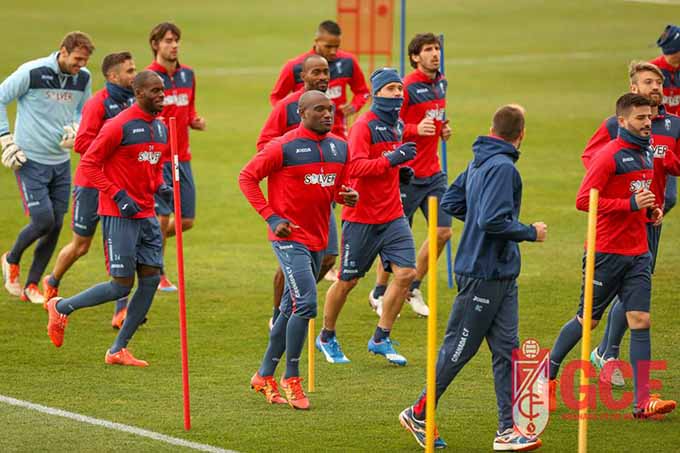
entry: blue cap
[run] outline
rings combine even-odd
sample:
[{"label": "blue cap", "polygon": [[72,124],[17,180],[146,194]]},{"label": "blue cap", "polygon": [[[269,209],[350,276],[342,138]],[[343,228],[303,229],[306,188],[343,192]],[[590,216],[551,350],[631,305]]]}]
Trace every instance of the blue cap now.
[{"label": "blue cap", "polygon": [[373,72],[370,78],[372,88],[372,92],[374,97],[378,91],[386,85],[390,83],[395,82],[403,83],[401,78],[397,70],[393,68],[382,68]]},{"label": "blue cap", "polygon": [[663,33],[657,41],[657,46],[662,49],[663,54],[667,55],[676,53],[680,51],[680,27],[673,25],[667,25]]}]

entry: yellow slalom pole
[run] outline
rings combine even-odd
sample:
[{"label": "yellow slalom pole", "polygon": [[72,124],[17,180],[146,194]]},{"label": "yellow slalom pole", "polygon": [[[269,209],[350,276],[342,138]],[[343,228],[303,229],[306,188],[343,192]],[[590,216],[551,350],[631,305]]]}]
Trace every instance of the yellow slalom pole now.
[{"label": "yellow slalom pole", "polygon": [[315,372],[314,363],[315,347],[314,343],[316,334],[315,333],[315,319],[309,319],[308,330],[308,392],[315,392]]},{"label": "yellow slalom pole", "polygon": [[[593,290],[594,278],[595,256],[596,231],[599,191],[591,188],[589,196],[586,263],[584,289],[584,301],[581,350],[581,359],[582,363],[588,363],[591,345],[591,331],[590,327],[592,318]],[[587,453],[588,405],[588,391],[583,392],[584,405],[579,411],[579,422],[578,449],[579,453]],[[585,389],[589,382],[589,380],[584,370],[582,370],[580,378],[581,389]]]},{"label": "yellow slalom pole", "polygon": [[428,255],[428,297],[429,313],[428,320],[427,353],[426,424],[426,453],[434,453],[435,427],[435,411],[436,391],[435,387],[436,381],[435,369],[437,356],[436,352],[437,340],[437,260],[438,256],[437,243],[437,223],[438,201],[436,196],[430,196],[428,200],[428,212],[429,216],[428,225],[429,257]]}]

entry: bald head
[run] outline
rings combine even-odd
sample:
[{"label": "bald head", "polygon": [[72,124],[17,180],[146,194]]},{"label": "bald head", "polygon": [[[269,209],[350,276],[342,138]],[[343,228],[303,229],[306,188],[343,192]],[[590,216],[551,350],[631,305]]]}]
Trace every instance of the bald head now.
[{"label": "bald head", "polygon": [[135,77],[132,84],[137,104],[146,112],[155,115],[161,112],[163,108],[164,92],[164,88],[163,81],[158,74],[153,71],[146,70],[138,73]]},{"label": "bald head", "polygon": [[333,105],[330,99],[325,93],[316,90],[312,90],[304,93],[301,97],[298,103],[298,112],[300,116],[302,124],[307,128],[319,134],[326,134],[331,130],[333,122]]},{"label": "bald head", "polygon": [[328,61],[323,56],[316,54],[312,54],[305,58],[302,64],[302,69],[300,75],[304,83],[305,91],[316,90],[324,92],[327,90],[330,78]]}]

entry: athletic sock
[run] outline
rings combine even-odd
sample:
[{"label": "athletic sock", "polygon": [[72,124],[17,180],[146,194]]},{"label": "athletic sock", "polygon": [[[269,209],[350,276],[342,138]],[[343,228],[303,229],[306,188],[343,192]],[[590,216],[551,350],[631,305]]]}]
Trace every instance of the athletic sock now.
[{"label": "athletic sock", "polygon": [[391,330],[389,329],[384,329],[378,326],[377,325],[375,332],[374,331],[373,341],[376,343],[382,342],[384,339],[389,338]]},{"label": "athletic sock", "polygon": [[110,350],[112,354],[117,352],[126,347],[128,343],[146,316],[152,303],[158,285],[160,280],[160,276],[156,274],[151,276],[141,277],[138,280],[138,287],[130,301],[124,322]]},{"label": "athletic sock", "polygon": [[293,314],[288,322],[286,333],[286,370],[284,376],[287,379],[291,377],[299,376],[299,362],[306,338],[308,330],[309,319],[303,318]]},{"label": "athletic sock", "polygon": [[54,221],[49,231],[39,239],[34,251],[33,261],[29,270],[26,281],[27,285],[33,283],[38,284],[49,263],[49,261],[55,251],[63,223],[64,213],[54,212]]},{"label": "athletic sock", "polygon": [[385,285],[376,285],[373,290],[373,297],[377,299],[385,294],[387,286]]},{"label": "athletic sock", "polygon": [[322,342],[326,343],[330,340],[336,336],[336,334],[335,330],[329,330],[325,328],[324,327],[321,331],[320,336]]},{"label": "athletic sock", "polygon": [[582,329],[581,325],[576,317],[574,317],[564,325],[550,353],[550,378],[551,380],[556,378],[559,371],[559,368],[565,356],[570,352],[580,339],[582,334]]},{"label": "athletic sock", "polygon": [[286,348],[286,334],[288,319],[285,315],[279,315],[274,323],[270,332],[268,345],[260,367],[257,373],[261,376],[273,376],[280,359]]},{"label": "athletic sock", "polygon": [[125,296],[129,293],[131,288],[119,284],[114,281],[101,283],[90,288],[72,297],[63,299],[56,304],[56,308],[59,313],[69,315],[74,311],[83,308],[94,306],[120,298]]},{"label": "athletic sock", "polygon": [[650,328],[645,329],[631,329],[630,350],[630,357],[634,378],[635,400],[636,405],[639,403],[643,403],[649,398],[649,383],[647,378],[640,380],[639,371],[640,362],[649,362],[651,358]]},{"label": "athletic sock", "polygon": [[50,274],[48,280],[48,284],[53,287],[58,288],[59,286],[60,280],[56,279],[53,274]]},{"label": "athletic sock", "polygon": [[597,348],[597,353],[600,357],[604,357],[607,348],[610,329],[612,318],[612,314],[616,305],[618,301],[618,297],[615,297],[610,306],[610,309],[607,318],[605,328],[602,339]]},{"label": "athletic sock", "polygon": [[410,291],[412,291],[420,288],[421,282],[420,280],[413,280],[413,281],[411,284]]},{"label": "athletic sock", "polygon": [[127,295],[126,297],[122,297],[116,300],[115,308],[115,312],[113,313],[117,313],[119,312],[127,307],[128,300]]},{"label": "athletic sock", "polygon": [[614,358],[618,358],[620,346],[622,340],[628,327],[625,309],[622,303],[618,303],[613,306],[610,312],[610,316],[608,322],[610,325],[607,346],[605,353],[601,356],[605,359]]}]

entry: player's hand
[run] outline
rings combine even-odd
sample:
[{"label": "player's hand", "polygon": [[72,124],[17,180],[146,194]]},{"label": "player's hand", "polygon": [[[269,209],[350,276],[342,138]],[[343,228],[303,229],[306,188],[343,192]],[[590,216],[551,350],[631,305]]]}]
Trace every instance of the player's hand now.
[{"label": "player's hand", "polygon": [[351,103],[348,103],[341,106],[340,105],[340,109],[346,117],[347,116],[356,113],[356,109],[355,108]]},{"label": "player's hand", "polygon": [[13,170],[18,170],[27,160],[25,154],[14,142],[13,136],[11,134],[0,136],[0,145],[2,149],[2,154],[1,161],[4,166]]},{"label": "player's hand", "polygon": [[449,120],[444,120],[440,136],[442,140],[447,141],[451,137],[452,133],[452,129],[449,124]]},{"label": "player's hand", "polygon": [[536,235],[536,242],[544,242],[547,238],[548,227],[547,226],[544,222],[536,222],[531,225],[535,228],[537,234]]},{"label": "player's hand", "polygon": [[293,230],[299,228],[299,227],[288,220],[279,216],[275,214],[267,218],[266,220],[270,228],[274,234],[278,237],[286,238],[292,234]]},{"label": "player's hand", "polygon": [[359,199],[359,193],[354,189],[345,185],[342,185],[341,190],[339,194],[343,199],[343,203],[345,206],[352,207],[356,206]]},{"label": "player's hand", "polygon": [[400,185],[409,185],[412,180],[415,174],[414,170],[410,167],[406,166],[404,166],[399,168],[399,179]]},{"label": "player's hand", "polygon": [[658,207],[655,207],[651,212],[651,213],[650,217],[653,222],[654,226],[660,226],[662,223],[664,215],[662,209]]},{"label": "player's hand", "polygon": [[60,144],[59,144],[61,148],[72,149],[74,145],[75,140],[78,130],[78,124],[74,122],[63,127],[64,131]]},{"label": "player's hand", "polygon": [[191,121],[190,126],[191,128],[197,130],[204,131],[206,128],[206,120],[202,117],[196,117]]},{"label": "player's hand", "polygon": [[141,209],[138,205],[127,193],[124,189],[122,189],[114,195],[113,199],[117,204],[120,212],[122,216],[128,218],[132,217],[141,211]]},{"label": "player's hand", "polygon": [[655,196],[649,189],[645,189],[640,191],[634,195],[634,200],[637,207],[637,210],[649,208],[653,207],[655,203]]},{"label": "player's hand", "polygon": [[418,135],[423,136],[432,136],[436,134],[436,128],[435,124],[434,119],[429,117],[425,117],[417,126],[417,131]]},{"label": "player's hand", "polygon": [[394,150],[385,154],[385,156],[389,162],[392,167],[394,167],[409,161],[415,158],[416,154],[416,146],[414,142],[406,142],[401,145]]},{"label": "player's hand", "polygon": [[159,186],[159,187],[156,192],[156,193],[165,203],[170,204],[172,203],[173,199],[173,188],[168,185],[164,183]]}]

